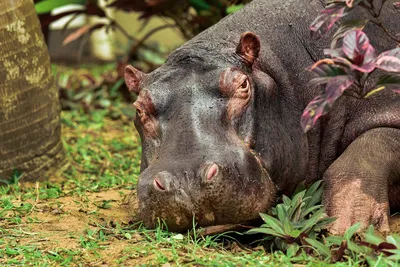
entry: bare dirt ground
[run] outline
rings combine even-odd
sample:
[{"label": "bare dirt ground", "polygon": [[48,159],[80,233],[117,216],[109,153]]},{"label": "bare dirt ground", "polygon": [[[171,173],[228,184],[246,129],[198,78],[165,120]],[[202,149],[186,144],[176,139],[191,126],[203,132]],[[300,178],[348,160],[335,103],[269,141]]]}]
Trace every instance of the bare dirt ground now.
[{"label": "bare dirt ground", "polygon": [[[67,196],[47,201],[40,201],[36,203],[31,203],[34,205],[29,217],[24,217],[22,223],[17,226],[22,228],[25,222],[28,227],[24,229],[25,235],[19,241],[20,245],[37,245],[41,250],[50,251],[55,251],[59,248],[74,250],[82,248],[82,240],[79,238],[88,234],[88,231],[96,231],[100,228],[104,227],[104,232],[118,224],[123,226],[128,224],[131,220],[133,216],[128,215],[127,198],[130,193],[130,190],[120,189],[111,189],[106,191],[95,193],[88,193],[84,198]],[[98,244],[107,248],[95,252],[101,254],[93,258],[93,256],[90,250],[85,251],[82,255],[87,263],[92,266],[101,265],[115,262],[115,259],[124,255],[123,251],[126,246],[130,244],[134,244],[142,239],[139,235],[131,237],[131,240],[119,240],[116,238]],[[27,222],[28,218],[35,218],[39,223]],[[104,203],[108,203],[106,208],[100,208]],[[140,262],[130,262],[133,264],[140,264]],[[99,258],[99,262],[94,258]]]}]

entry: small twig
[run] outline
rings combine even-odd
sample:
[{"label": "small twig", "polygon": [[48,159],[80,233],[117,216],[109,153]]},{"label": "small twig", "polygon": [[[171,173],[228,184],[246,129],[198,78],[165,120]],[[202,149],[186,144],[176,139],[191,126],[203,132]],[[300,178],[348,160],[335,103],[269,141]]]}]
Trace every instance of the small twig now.
[{"label": "small twig", "polygon": [[158,31],[168,28],[172,27],[176,27],[176,25],[166,24],[167,25],[162,25],[151,30],[139,40],[137,42],[131,49],[131,50],[130,54],[133,55],[142,44],[150,37],[155,33]]},{"label": "small twig", "polygon": [[113,19],[109,18],[110,21],[110,25],[114,27],[118,30],[128,39],[134,41],[136,41],[136,38],[135,38],[128,33],[118,22]]}]

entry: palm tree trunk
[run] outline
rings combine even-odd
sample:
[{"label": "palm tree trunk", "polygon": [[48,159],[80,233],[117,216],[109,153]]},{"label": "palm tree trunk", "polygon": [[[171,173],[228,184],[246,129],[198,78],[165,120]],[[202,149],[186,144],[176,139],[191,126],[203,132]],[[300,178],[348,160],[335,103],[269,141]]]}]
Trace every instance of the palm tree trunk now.
[{"label": "palm tree trunk", "polygon": [[52,74],[49,55],[34,6],[32,0],[0,0],[0,7],[0,179],[9,179],[16,169],[23,176],[22,180],[42,180],[47,178],[47,174],[54,173],[66,164],[61,138],[60,107],[57,90]]}]

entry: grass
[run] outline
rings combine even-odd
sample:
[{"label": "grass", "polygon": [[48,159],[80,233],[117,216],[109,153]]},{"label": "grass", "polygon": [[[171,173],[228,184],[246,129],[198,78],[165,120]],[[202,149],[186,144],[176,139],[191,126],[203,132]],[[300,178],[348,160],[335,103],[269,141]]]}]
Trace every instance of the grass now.
[{"label": "grass", "polygon": [[[220,235],[216,236],[198,237],[188,234],[184,235],[166,232],[160,227],[154,230],[148,230],[137,224],[131,224],[126,205],[131,189],[135,188],[140,168],[140,142],[132,122],[124,117],[118,120],[110,120],[106,111],[99,110],[86,114],[80,110],[62,112],[63,140],[71,164],[61,177],[53,177],[47,182],[27,184],[14,183],[0,188],[0,265],[61,266],[78,266],[107,264],[113,266],[121,265],[132,266],[158,265],[235,266],[290,265],[296,262],[307,262],[316,266],[324,266],[325,262],[319,262],[306,255],[301,255],[296,258],[286,256],[283,252],[267,253],[262,246],[250,246],[241,244],[228,236]],[[17,182],[19,173],[12,178]]]},{"label": "grass", "polygon": [[[17,171],[8,180],[9,184],[0,188],[0,266],[16,265],[31,266],[95,266],[99,265],[116,266],[284,266],[326,266],[331,263],[323,257],[312,257],[303,250],[272,251],[266,243],[257,242],[253,237],[246,236],[236,233],[227,233],[219,235],[202,237],[194,230],[186,234],[178,234],[165,231],[162,224],[154,230],[147,229],[132,221],[132,215],[137,209],[135,188],[140,170],[140,160],[141,150],[139,137],[128,114],[133,114],[132,106],[119,101],[101,110],[79,108],[62,112],[63,141],[70,163],[69,168],[59,177],[51,177],[47,182],[19,184],[18,180],[21,174]],[[301,225],[294,221],[290,222],[280,220],[283,224],[274,230],[274,224],[267,225],[272,219],[266,216],[267,220],[261,231],[278,231],[275,236],[281,236],[280,227],[285,230],[284,236],[296,238],[300,232],[292,230]],[[292,200],[284,198],[288,205],[275,207],[275,213],[287,212],[295,215],[301,204],[295,196]],[[333,266],[359,266],[364,261],[355,254],[343,261],[336,262]],[[301,197],[307,199],[307,193]]]}]

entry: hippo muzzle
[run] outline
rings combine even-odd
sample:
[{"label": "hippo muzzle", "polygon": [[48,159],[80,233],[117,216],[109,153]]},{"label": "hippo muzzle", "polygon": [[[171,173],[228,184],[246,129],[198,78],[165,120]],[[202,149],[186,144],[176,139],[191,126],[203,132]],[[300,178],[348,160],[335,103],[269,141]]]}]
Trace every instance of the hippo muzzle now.
[{"label": "hippo muzzle", "polygon": [[229,165],[221,163],[211,163],[202,164],[196,169],[191,170],[175,168],[173,163],[168,170],[162,170],[156,166],[151,165],[139,176],[138,190],[140,217],[143,221],[145,226],[153,228],[159,223],[165,222],[170,231],[184,231],[195,226],[204,226],[240,223],[257,218],[260,212],[264,212],[269,209],[275,199],[275,188],[267,172],[250,152],[246,164],[234,162]]}]

